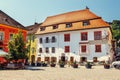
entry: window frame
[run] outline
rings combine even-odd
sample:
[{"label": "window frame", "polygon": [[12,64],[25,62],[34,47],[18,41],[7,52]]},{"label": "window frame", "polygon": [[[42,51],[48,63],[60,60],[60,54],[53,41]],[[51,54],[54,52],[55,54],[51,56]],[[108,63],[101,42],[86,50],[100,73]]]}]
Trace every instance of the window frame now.
[{"label": "window frame", "polygon": [[4,32],[2,31],[0,31],[1,34],[2,32],[2,35],[0,35],[0,41],[3,41],[4,39]]},{"label": "window frame", "polygon": [[72,27],[72,23],[66,23],[66,28],[68,28]]},{"label": "window frame", "polygon": [[87,51],[87,45],[81,45],[81,51],[82,53],[86,53]]},{"label": "window frame", "polygon": [[49,43],[50,42],[49,37],[46,37],[45,42],[45,43]]},{"label": "window frame", "polygon": [[49,53],[49,47],[46,47],[45,50],[46,53]]},{"label": "window frame", "polygon": [[82,22],[83,24],[83,26],[87,26],[90,25],[90,21],[88,20]]},{"label": "window frame", "polygon": [[39,43],[43,43],[43,38],[39,38]]},{"label": "window frame", "polygon": [[52,49],[51,52],[54,53],[55,53],[55,47],[50,48]]},{"label": "window frame", "polygon": [[57,41],[56,40],[55,36],[52,36],[51,42],[53,43]]},{"label": "window frame", "polygon": [[102,52],[102,46],[100,45],[95,45],[95,52],[99,52],[97,53]]},{"label": "window frame", "polygon": [[70,51],[70,46],[64,46],[64,51],[65,53],[69,53]]},{"label": "window frame", "polygon": [[[14,33],[11,33],[9,35],[9,40],[12,40],[13,38]],[[12,38],[11,39],[11,34],[12,34]]]},{"label": "window frame", "polygon": [[58,29],[58,25],[53,25],[53,29]]},{"label": "window frame", "polygon": [[69,34],[64,34],[64,42],[70,42],[70,34],[68,33]]},{"label": "window frame", "polygon": [[88,32],[81,32],[81,41],[87,41],[88,39]]},{"label": "window frame", "polygon": [[44,27],[40,27],[40,31],[45,31],[46,28]]},{"label": "window frame", "polygon": [[39,53],[43,53],[43,52],[42,48],[39,48]]},{"label": "window frame", "polygon": [[[94,40],[101,40],[102,38],[102,31],[94,31]],[[99,36],[98,37],[98,35],[99,35]]]}]

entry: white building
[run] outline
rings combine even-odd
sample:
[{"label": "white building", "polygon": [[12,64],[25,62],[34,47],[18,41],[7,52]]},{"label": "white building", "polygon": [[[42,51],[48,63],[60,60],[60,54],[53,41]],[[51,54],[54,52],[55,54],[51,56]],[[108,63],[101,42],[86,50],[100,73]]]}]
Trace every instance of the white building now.
[{"label": "white building", "polygon": [[47,61],[56,61],[58,62],[59,60],[68,61],[77,61],[84,62],[82,61],[92,60],[96,61],[97,60],[101,57],[104,56],[109,55],[112,47],[111,46],[112,35],[111,34],[111,30],[110,26],[106,22],[102,20],[102,18],[98,16],[93,13],[88,9],[84,9],[84,10],[75,11],[57,15],[48,17],[47,18],[42,24],[36,33],[37,37],[37,48],[36,50],[37,56],[36,60]]}]

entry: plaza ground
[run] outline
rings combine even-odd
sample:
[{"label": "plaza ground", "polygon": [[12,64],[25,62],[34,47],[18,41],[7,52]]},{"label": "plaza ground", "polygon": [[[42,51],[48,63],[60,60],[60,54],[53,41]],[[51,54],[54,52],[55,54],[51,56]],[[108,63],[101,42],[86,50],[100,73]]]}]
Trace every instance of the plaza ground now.
[{"label": "plaza ground", "polygon": [[120,80],[120,70],[112,68],[110,69],[104,69],[103,66],[93,66],[93,68],[91,69],[87,69],[83,66],[79,66],[79,68],[75,69],[71,67],[66,66],[65,68],[59,68],[59,66],[54,67],[56,68],[46,67],[41,67],[40,70],[0,70],[0,80]]}]

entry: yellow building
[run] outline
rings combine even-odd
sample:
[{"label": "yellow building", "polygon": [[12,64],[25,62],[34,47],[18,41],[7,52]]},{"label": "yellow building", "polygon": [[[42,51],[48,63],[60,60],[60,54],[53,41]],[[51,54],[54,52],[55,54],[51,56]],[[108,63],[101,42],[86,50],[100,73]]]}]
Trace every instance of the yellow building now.
[{"label": "yellow building", "polygon": [[36,24],[32,25],[26,27],[28,31],[27,34],[27,45],[26,43],[28,50],[28,59],[29,57],[28,61],[34,63],[35,63],[36,53],[36,37],[35,33],[38,28],[38,26],[41,24],[35,23]]}]

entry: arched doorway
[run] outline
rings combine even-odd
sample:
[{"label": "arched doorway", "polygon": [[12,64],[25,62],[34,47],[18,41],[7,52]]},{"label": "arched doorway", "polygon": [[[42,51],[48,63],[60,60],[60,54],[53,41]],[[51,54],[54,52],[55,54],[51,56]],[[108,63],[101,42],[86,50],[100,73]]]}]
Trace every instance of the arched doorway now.
[{"label": "arched doorway", "polygon": [[57,62],[57,58],[55,57],[51,57],[51,62]]},{"label": "arched doorway", "polygon": [[38,57],[37,60],[37,62],[41,62],[41,57]]},{"label": "arched doorway", "polygon": [[98,62],[97,57],[93,57],[93,62]]},{"label": "arched doorway", "polygon": [[85,57],[80,57],[80,62],[83,63],[81,62],[86,62],[87,60],[87,58]]},{"label": "arched doorway", "polygon": [[48,64],[50,61],[50,57],[45,57],[45,58],[44,62],[45,60]]},{"label": "arched doorway", "polygon": [[74,57],[72,55],[70,58],[70,62],[73,63],[74,61]]},{"label": "arched doorway", "polygon": [[33,54],[31,57],[31,63],[35,63],[35,56]]}]

